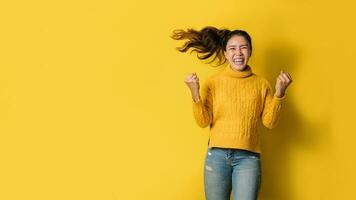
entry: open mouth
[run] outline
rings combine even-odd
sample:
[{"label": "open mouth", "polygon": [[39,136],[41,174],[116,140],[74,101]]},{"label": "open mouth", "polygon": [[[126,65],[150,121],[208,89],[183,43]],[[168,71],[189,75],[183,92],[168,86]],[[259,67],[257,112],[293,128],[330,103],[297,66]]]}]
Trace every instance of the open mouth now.
[{"label": "open mouth", "polygon": [[233,60],[234,64],[239,65],[243,65],[245,60],[244,58],[236,58]]}]

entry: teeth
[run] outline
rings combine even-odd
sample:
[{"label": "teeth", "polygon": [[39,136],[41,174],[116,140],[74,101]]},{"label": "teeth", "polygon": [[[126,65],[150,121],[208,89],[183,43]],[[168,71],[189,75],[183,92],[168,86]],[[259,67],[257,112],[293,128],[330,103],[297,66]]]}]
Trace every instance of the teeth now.
[{"label": "teeth", "polygon": [[234,59],[234,62],[243,62],[244,59],[240,58],[238,59]]},{"label": "teeth", "polygon": [[243,65],[244,64],[244,60],[242,59],[235,59],[234,62],[236,65]]}]

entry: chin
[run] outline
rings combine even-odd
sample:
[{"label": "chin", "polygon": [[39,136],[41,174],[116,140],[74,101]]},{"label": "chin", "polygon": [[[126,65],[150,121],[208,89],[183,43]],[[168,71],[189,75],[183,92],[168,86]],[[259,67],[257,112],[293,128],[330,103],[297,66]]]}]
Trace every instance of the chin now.
[{"label": "chin", "polygon": [[242,71],[247,67],[246,63],[245,65],[232,65],[232,68],[236,70]]}]

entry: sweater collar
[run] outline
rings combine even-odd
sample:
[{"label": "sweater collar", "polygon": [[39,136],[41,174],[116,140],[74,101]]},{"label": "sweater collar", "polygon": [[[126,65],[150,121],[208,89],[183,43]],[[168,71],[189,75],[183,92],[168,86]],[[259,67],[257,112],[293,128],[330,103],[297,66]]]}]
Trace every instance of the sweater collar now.
[{"label": "sweater collar", "polygon": [[224,73],[227,75],[238,78],[245,78],[250,76],[251,74],[252,76],[252,71],[251,67],[247,65],[246,68],[242,71],[232,69],[230,65],[227,65],[225,68]]}]

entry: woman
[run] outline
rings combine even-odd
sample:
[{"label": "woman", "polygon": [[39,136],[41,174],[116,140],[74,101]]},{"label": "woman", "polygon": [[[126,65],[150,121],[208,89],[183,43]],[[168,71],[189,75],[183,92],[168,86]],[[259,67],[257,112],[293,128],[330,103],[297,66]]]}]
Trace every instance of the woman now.
[{"label": "woman", "polygon": [[198,58],[203,60],[213,57],[212,62],[218,58],[220,65],[228,61],[228,66],[222,71],[210,76],[203,86],[201,95],[198,76],[194,72],[188,75],[185,82],[191,91],[194,117],[198,125],[202,127],[210,126],[210,134],[207,153],[205,159],[204,175],[205,195],[207,200],[229,200],[231,192],[233,200],[257,200],[261,183],[260,142],[260,136],[257,130],[260,119],[266,127],[271,128],[276,127],[286,90],[292,81],[291,77],[288,73],[281,71],[277,78],[274,93],[271,86],[267,80],[253,73],[248,63],[252,50],[251,38],[247,32],[239,30],[218,29],[214,27],[206,27],[199,31],[193,29],[183,30],[177,30],[173,32],[172,38],[178,40],[189,40],[181,47],[177,49],[182,52],[187,52],[190,48],[198,53]]}]

